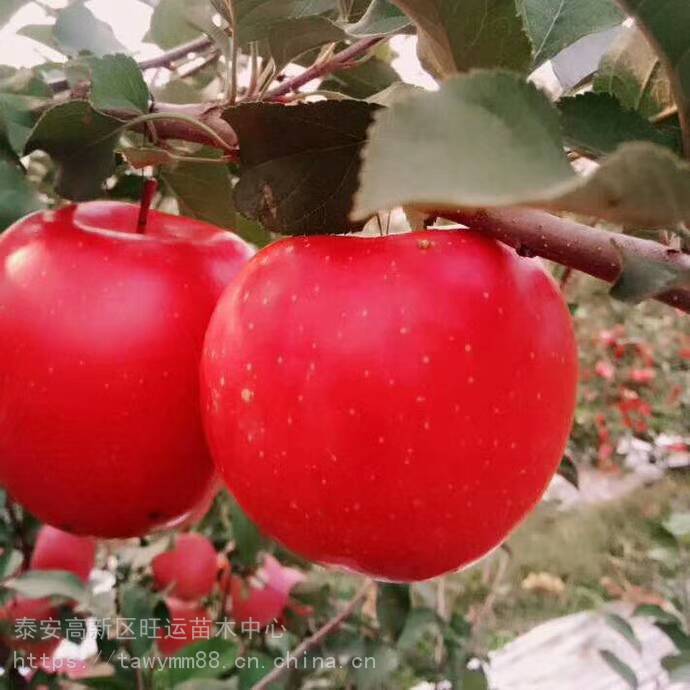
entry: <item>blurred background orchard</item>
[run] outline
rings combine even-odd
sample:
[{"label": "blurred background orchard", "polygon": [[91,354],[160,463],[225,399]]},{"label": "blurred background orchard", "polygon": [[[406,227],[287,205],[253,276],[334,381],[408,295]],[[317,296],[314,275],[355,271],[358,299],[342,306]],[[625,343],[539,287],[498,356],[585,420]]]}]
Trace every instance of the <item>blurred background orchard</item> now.
[{"label": "blurred background orchard", "polygon": [[[550,266],[571,307],[581,350],[581,388],[574,430],[563,465],[541,505],[500,550],[467,571],[413,586],[370,585],[359,578],[305,563],[264,538],[223,490],[202,517],[182,530],[124,542],[66,541],[59,549],[81,553],[82,571],[64,566],[59,553],[42,560],[31,557],[37,537],[60,540],[1,492],[0,557],[2,635],[0,687],[136,689],[363,688],[569,689],[690,688],[690,329],[686,316],[654,301],[635,307],[611,300],[600,282]],[[54,62],[56,74],[70,53],[50,32],[57,13],[66,2],[0,0],[0,75],[9,79],[36,65]],[[163,20],[176,24],[172,8],[162,14],[149,0],[92,0],[83,5],[95,21],[90,27],[142,61],[182,41],[161,32]],[[222,73],[222,57],[208,52],[184,67],[182,79],[159,67],[146,73],[155,97],[172,103],[201,101]],[[588,37],[569,49],[576,61],[550,63],[533,78],[552,91],[571,87],[613,42],[617,28]],[[416,61],[413,37],[397,35],[375,59],[381,63],[360,66],[358,88],[366,89],[387,69],[427,89],[434,85]],[[159,557],[171,551],[182,559],[167,566],[175,572],[206,562],[213,574],[187,592],[174,591]],[[148,656],[192,658],[202,651],[206,664],[134,668],[130,660]],[[188,211],[192,207],[173,179],[157,201],[158,207]],[[112,196],[138,196],[139,177],[127,174],[111,190]],[[27,624],[32,619],[55,621],[48,641],[42,628]],[[299,659],[294,668],[275,669],[289,652]],[[38,170],[45,162],[39,153],[29,163]],[[173,635],[170,621],[186,621]],[[21,659],[33,654],[38,658],[23,666]],[[286,73],[299,73],[299,65],[288,65]]]}]

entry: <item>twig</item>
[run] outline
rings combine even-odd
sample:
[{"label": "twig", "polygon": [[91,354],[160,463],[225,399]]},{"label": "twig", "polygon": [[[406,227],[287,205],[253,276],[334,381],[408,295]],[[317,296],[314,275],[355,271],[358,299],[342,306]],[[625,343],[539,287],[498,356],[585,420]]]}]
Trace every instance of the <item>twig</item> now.
[{"label": "twig", "polygon": [[6,508],[13,533],[17,540],[24,558],[24,563],[27,564],[31,556],[31,545],[27,542],[22,523],[16,512],[17,506],[10,496],[8,495],[6,499]]},{"label": "twig", "polygon": [[[374,584],[371,580],[367,580],[361,587],[343,610],[325,624],[315,633],[304,641],[289,653],[289,658],[299,659],[314,647],[318,646],[322,642],[344,622],[354,612],[357,607],[366,597],[369,591]],[[253,686],[251,690],[265,690],[282,676],[289,668],[289,664],[280,664]]]},{"label": "twig", "polygon": [[[609,282],[614,282],[619,276],[622,268],[619,252],[613,244],[612,239],[620,247],[640,257],[668,263],[690,271],[690,255],[672,251],[657,242],[611,232],[567,220],[542,211],[516,208],[468,211],[442,212],[441,216],[482,232],[518,250],[548,259]],[[657,300],[690,314],[690,289],[676,289],[657,296]]]},{"label": "twig", "polygon": [[[170,68],[171,64],[181,59],[186,57],[191,53],[198,53],[207,49],[213,46],[213,41],[209,38],[204,36],[181,45],[152,58],[138,62],[140,69],[145,70],[162,67],[166,68]],[[67,79],[61,79],[51,82],[49,85],[53,93],[58,93],[68,90],[70,87]]]},{"label": "twig", "polygon": [[261,100],[277,100],[293,91],[296,91],[310,81],[331,73],[346,66],[353,61],[365,54],[385,40],[385,37],[368,37],[360,40],[321,63],[317,63],[299,75],[285,81],[273,89],[266,92]]}]

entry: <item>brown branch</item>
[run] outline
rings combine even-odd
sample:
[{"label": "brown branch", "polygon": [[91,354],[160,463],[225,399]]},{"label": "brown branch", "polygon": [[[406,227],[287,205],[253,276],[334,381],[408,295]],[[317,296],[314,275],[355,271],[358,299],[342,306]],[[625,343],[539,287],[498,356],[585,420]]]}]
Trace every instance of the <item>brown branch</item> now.
[{"label": "brown branch", "polygon": [[262,99],[266,101],[277,100],[297,90],[311,81],[341,69],[364,55],[386,39],[383,37],[371,37],[360,40],[321,63],[316,63],[299,75],[285,81],[273,89],[265,93]]},{"label": "brown branch", "polygon": [[[140,69],[145,70],[163,67],[170,69],[173,63],[188,56],[193,53],[198,53],[204,51],[213,46],[212,40],[206,36],[202,36],[172,49],[152,58],[138,62]],[[60,79],[49,83],[49,85],[53,93],[58,93],[68,90],[70,87],[67,79]]]},{"label": "brown branch", "polygon": [[[551,260],[608,282],[614,282],[619,277],[622,268],[620,255],[612,240],[620,247],[638,256],[675,265],[690,270],[690,255],[672,251],[656,242],[611,232],[567,220],[542,211],[515,208],[503,209],[445,212],[439,215],[482,232],[516,249]],[[655,299],[690,314],[690,290],[677,289],[661,294]]]},{"label": "brown branch", "polygon": [[[365,599],[369,591],[374,584],[371,580],[367,580],[341,612],[331,619],[318,630],[289,653],[289,658],[299,659],[311,649],[319,645],[345,621]],[[289,670],[288,663],[276,667],[253,686],[251,690],[265,690]]]}]

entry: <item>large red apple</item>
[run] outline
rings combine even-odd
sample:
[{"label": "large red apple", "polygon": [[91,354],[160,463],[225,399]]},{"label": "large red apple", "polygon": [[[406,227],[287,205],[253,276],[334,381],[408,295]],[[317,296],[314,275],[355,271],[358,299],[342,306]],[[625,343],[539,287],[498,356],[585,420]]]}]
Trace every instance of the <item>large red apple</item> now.
[{"label": "large red apple", "polygon": [[18,597],[0,608],[0,627],[3,633],[0,637],[4,643],[12,649],[19,649],[31,652],[38,655],[50,655],[60,643],[60,638],[56,634],[59,630],[59,613],[48,598],[32,599]]},{"label": "large red apple", "polygon": [[87,537],[79,537],[62,531],[45,524],[40,530],[37,536],[30,562],[30,569],[37,570],[57,570],[71,572],[86,583],[94,566],[96,547],[95,541]]},{"label": "large red apple", "polygon": [[107,537],[137,536],[189,513],[207,494],[213,480],[213,466],[206,447],[198,405],[198,366],[204,331],[219,294],[253,252],[241,239],[210,225],[151,211],[145,232],[137,233],[138,207],[115,202],[96,202],[28,216],[0,238],[0,482],[15,498],[43,520],[69,532]]},{"label": "large red apple", "polygon": [[208,539],[198,534],[186,534],[179,537],[173,550],[158,555],[152,562],[152,569],[155,583],[158,590],[170,587],[170,595],[179,599],[191,601],[199,600],[210,594],[214,587],[218,570],[218,559],[216,551]]},{"label": "large red apple", "polygon": [[380,238],[313,237],[278,241],[254,258],[223,295],[209,325],[202,362],[202,392],[207,432],[218,467],[238,501],[267,533],[305,557],[398,581],[422,580],[468,565],[496,547],[538,501],[558,465],[569,434],[576,396],[577,354],[569,313],[555,285],[536,260],[521,258],[502,245],[467,231],[433,231]]}]

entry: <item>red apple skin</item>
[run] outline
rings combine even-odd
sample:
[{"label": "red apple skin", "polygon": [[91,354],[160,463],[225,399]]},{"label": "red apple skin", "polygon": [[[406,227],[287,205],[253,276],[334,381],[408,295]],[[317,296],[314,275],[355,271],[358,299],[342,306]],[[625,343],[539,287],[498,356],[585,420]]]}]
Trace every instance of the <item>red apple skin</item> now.
[{"label": "red apple skin", "polygon": [[204,331],[219,294],[253,252],[236,236],[207,224],[151,211],[145,234],[136,234],[138,207],[114,202],[94,202],[26,217],[0,237],[0,482],[15,498],[44,521],[68,532],[110,538],[140,535],[191,512],[210,490],[214,474],[204,437],[198,405],[198,367]]},{"label": "red apple skin", "polygon": [[215,633],[213,621],[206,609],[195,602],[188,602],[169,597],[166,601],[169,611],[171,626],[157,641],[159,650],[163,656],[173,656],[189,645],[213,638]]},{"label": "red apple skin", "polygon": [[208,438],[217,466],[239,502],[264,531],[304,557],[394,581],[419,581],[467,566],[494,549],[536,504],[560,462],[571,426],[576,396],[577,352],[569,313],[554,283],[535,260],[521,258],[502,245],[468,231],[431,231],[379,238],[321,237],[290,239],[273,244],[254,258],[224,293],[209,324],[202,361],[202,401]]},{"label": "red apple skin", "polygon": [[[39,655],[51,655],[60,643],[59,639],[48,638],[46,631],[42,629],[41,622],[46,621],[59,621],[59,613],[53,606],[48,598],[32,599],[18,597],[11,602],[0,608],[0,624],[6,627],[8,634],[2,636],[2,641],[12,649],[22,650]],[[24,640],[16,635],[18,622],[23,619],[30,621],[32,638]],[[51,622],[51,627],[57,624]]]},{"label": "red apple skin", "polygon": [[55,570],[71,572],[83,581],[87,582],[95,561],[96,543],[92,538],[75,536],[48,525],[43,525],[39,531],[35,544],[29,567],[33,570]]},{"label": "red apple skin", "polygon": [[201,535],[197,534],[184,534],[178,538],[174,549],[159,555],[152,561],[152,568],[156,589],[165,589],[171,586],[170,595],[181,600],[193,601],[201,599],[209,595],[212,591],[215,585],[218,568],[218,560],[216,552],[210,541]]},{"label": "red apple skin", "polygon": [[271,555],[266,555],[263,566],[257,574],[257,584],[247,583],[237,576],[231,576],[230,584],[231,602],[231,612],[234,620],[240,623],[258,623],[260,627],[265,627],[280,619],[289,602],[290,592],[294,586],[305,579],[304,575],[298,570],[284,566]]}]

